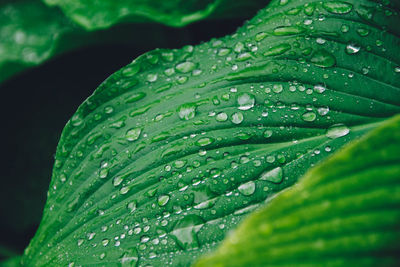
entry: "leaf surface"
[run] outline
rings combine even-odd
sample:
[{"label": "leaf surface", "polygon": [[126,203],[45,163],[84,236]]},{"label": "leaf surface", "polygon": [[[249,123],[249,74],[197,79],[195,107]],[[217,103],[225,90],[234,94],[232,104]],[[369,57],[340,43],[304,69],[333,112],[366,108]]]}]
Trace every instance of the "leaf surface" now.
[{"label": "leaf surface", "polygon": [[400,153],[400,116],[396,116],[358,142],[353,143],[307,173],[296,185],[281,193],[266,206],[248,217],[222,244],[214,254],[199,261],[195,266],[329,266],[348,266],[352,264],[360,266],[397,266],[400,261],[400,248],[398,242],[400,235],[399,221],[400,217]]},{"label": "leaf surface", "polygon": [[193,47],[189,45],[177,50],[156,50],[143,55],[107,79],[79,108],[64,129],[58,148],[48,198],[40,228],[25,253],[24,262],[28,264],[45,265],[135,264],[142,265],[188,265],[200,255],[213,249],[242,218],[281,190],[291,185],[312,166],[349,141],[357,138],[378,125],[386,118],[400,112],[399,33],[399,17],[394,5],[382,5],[372,1],[322,2],[300,1],[274,1],[233,35]]}]

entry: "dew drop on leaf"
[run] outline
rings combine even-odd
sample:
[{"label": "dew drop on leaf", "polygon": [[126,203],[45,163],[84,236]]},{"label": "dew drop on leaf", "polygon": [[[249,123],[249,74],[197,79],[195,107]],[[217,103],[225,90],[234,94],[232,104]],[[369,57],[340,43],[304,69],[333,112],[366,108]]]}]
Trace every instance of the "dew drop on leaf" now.
[{"label": "dew drop on leaf", "polygon": [[361,47],[355,44],[348,44],[346,47],[346,53],[350,55],[351,54],[355,54],[359,52],[361,48]]},{"label": "dew drop on leaf", "polygon": [[125,137],[128,141],[133,141],[137,140],[140,136],[141,132],[141,129],[139,128],[132,128],[134,129],[130,129],[126,132]]},{"label": "dew drop on leaf", "polygon": [[168,202],[170,198],[168,195],[162,195],[158,197],[158,201],[157,202],[159,206],[165,206]]},{"label": "dew drop on leaf", "polygon": [[307,122],[313,122],[316,118],[316,114],[313,112],[307,112],[305,113],[301,116],[302,120],[303,120]]},{"label": "dew drop on leaf", "polygon": [[255,191],[255,183],[252,181],[245,183],[239,186],[238,189],[240,193],[246,196],[248,196],[252,195]]},{"label": "dew drop on leaf", "polygon": [[334,125],[328,128],[326,132],[326,136],[329,138],[334,139],[344,136],[346,136],[350,131],[350,130],[346,125],[342,124],[336,124],[338,125]]},{"label": "dew drop on leaf", "polygon": [[335,14],[346,14],[350,12],[352,10],[353,6],[352,4],[346,2],[340,1],[328,1],[324,3],[323,2],[323,7],[329,12]]},{"label": "dew drop on leaf", "polygon": [[178,115],[180,119],[185,120],[189,120],[195,117],[196,111],[196,105],[192,103],[188,103],[181,105],[178,109]]},{"label": "dew drop on leaf", "polygon": [[261,174],[260,179],[261,180],[270,181],[268,182],[277,183],[281,183],[283,178],[283,171],[281,167],[277,167],[273,169],[265,172]]},{"label": "dew drop on leaf", "polygon": [[252,108],[252,106],[253,108],[255,103],[255,99],[254,95],[246,93],[240,93],[237,97],[238,109],[243,110],[247,110]]},{"label": "dew drop on leaf", "polygon": [[180,63],[175,67],[178,72],[183,73],[187,73],[195,69],[196,65],[192,62],[187,61],[185,62]]}]

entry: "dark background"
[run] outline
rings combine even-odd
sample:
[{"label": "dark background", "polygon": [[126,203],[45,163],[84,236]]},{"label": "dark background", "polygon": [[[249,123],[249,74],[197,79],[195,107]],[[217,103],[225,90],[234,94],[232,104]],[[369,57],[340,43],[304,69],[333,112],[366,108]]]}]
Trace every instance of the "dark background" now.
[{"label": "dark background", "polygon": [[[138,42],[133,41],[121,43],[113,43],[94,45],[61,55],[38,67],[26,71],[0,85],[1,99],[0,111],[1,117],[1,133],[0,192],[0,259],[17,254],[21,254],[35,233],[41,218],[54,160],[54,156],[59,137],[64,126],[77,108],[97,87],[104,80],[110,75],[143,53],[158,48],[179,48],[188,44],[196,45],[202,41],[206,41],[214,37],[219,37],[232,33],[243,24],[243,20],[230,19],[221,21],[215,20],[195,23],[181,29],[177,29],[151,24],[141,24],[117,26],[120,33],[133,34],[141,31]],[[154,32],[162,33],[155,36]]]}]

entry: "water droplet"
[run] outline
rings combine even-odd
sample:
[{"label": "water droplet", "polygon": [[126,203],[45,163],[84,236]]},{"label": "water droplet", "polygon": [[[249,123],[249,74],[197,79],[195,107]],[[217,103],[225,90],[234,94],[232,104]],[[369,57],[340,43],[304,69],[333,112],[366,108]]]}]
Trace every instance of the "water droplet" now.
[{"label": "water droplet", "polygon": [[75,114],[71,119],[71,121],[72,125],[76,127],[77,126],[81,125],[83,122],[83,120],[81,116],[79,115],[81,114]]},{"label": "water droplet", "polygon": [[281,167],[277,167],[273,169],[265,172],[261,174],[260,179],[274,183],[281,183],[283,179],[283,171]]},{"label": "water droplet", "polygon": [[324,116],[327,114],[328,114],[329,110],[329,107],[319,107],[317,110],[319,115]]},{"label": "water droplet", "polygon": [[209,137],[204,137],[199,139],[194,143],[198,146],[206,146],[212,144],[214,141],[214,139]]},{"label": "water droplet", "polygon": [[141,132],[141,129],[139,128],[132,128],[134,129],[130,129],[126,132],[125,137],[128,141],[133,141],[137,140],[140,136]]},{"label": "water droplet", "polygon": [[237,113],[233,113],[231,117],[231,119],[232,123],[237,124],[243,123],[242,122],[244,118],[242,113],[240,112],[235,112]]},{"label": "water droplet", "polygon": [[185,250],[189,248],[194,248],[199,247],[199,243],[197,235],[198,232],[204,224],[204,220],[198,215],[192,214],[185,216],[182,220],[178,221],[171,233],[172,238],[176,241],[177,244],[180,248]]},{"label": "water droplet", "polygon": [[300,117],[305,121],[308,122],[313,122],[316,118],[316,114],[313,112],[307,112],[305,113]]},{"label": "water droplet", "polygon": [[252,195],[255,191],[255,183],[253,181],[249,181],[249,182],[243,184],[238,187],[239,192],[246,196],[248,196]]},{"label": "water droplet", "polygon": [[251,58],[251,54],[249,52],[246,52],[242,53],[237,56],[237,60],[239,61],[243,61],[247,60]]},{"label": "water droplet", "polygon": [[120,176],[118,176],[114,178],[113,181],[113,185],[116,186],[120,185],[123,180],[124,179]]},{"label": "water droplet", "polygon": [[280,84],[274,84],[272,90],[273,92],[277,93],[281,93],[283,90],[283,86]]},{"label": "water droplet", "polygon": [[148,74],[147,77],[147,81],[150,82],[155,82],[157,80],[158,76],[157,74]]},{"label": "water droplet", "polygon": [[355,44],[348,44],[346,47],[346,53],[349,54],[355,54],[359,52],[361,48],[361,47]]},{"label": "water droplet", "polygon": [[165,206],[168,202],[170,198],[168,195],[161,195],[160,197],[159,195],[158,201],[159,202],[157,202],[159,206]]},{"label": "water droplet", "polygon": [[128,191],[129,193],[129,187],[122,187],[120,190],[120,194],[122,194],[122,195],[127,193]]},{"label": "water droplet", "polygon": [[239,106],[238,109],[242,110],[246,110],[250,109],[254,106],[255,102],[255,98],[254,95],[246,93],[240,93],[237,97],[237,102]]},{"label": "water droplet", "polygon": [[187,73],[195,69],[196,67],[196,65],[192,62],[187,61],[185,62],[180,63],[175,67],[178,72],[183,73]]},{"label": "water droplet", "polygon": [[132,213],[136,210],[137,204],[137,202],[135,201],[133,201],[127,204],[127,208],[130,213]]},{"label": "water droplet", "polygon": [[300,34],[306,31],[304,28],[297,26],[281,26],[274,29],[273,34],[277,36],[283,36]]},{"label": "water droplet", "polygon": [[398,66],[394,68],[394,70],[396,73],[400,73],[400,66]]},{"label": "water droplet", "polygon": [[264,138],[269,138],[273,135],[273,131],[271,130],[265,130],[263,134]]},{"label": "water droplet", "polygon": [[180,119],[185,120],[189,120],[195,117],[196,111],[196,105],[193,103],[187,103],[180,106],[177,111],[178,111],[178,115]]},{"label": "water droplet", "polygon": [[353,7],[353,5],[349,3],[341,1],[328,1],[330,2],[325,2],[323,3],[323,7],[329,12],[335,14],[345,14],[349,13],[352,9]]},{"label": "water droplet", "polygon": [[350,131],[350,130],[346,125],[342,124],[338,124],[332,126],[327,129],[326,134],[327,137],[333,139],[338,138],[344,136],[346,136]]},{"label": "water droplet", "polygon": [[325,92],[326,88],[325,86],[318,84],[320,85],[315,85],[314,87],[314,91],[318,93],[322,93]]},{"label": "water droplet", "polygon": [[311,59],[310,60],[311,62],[317,66],[326,68],[334,66],[336,64],[336,60],[334,56],[326,50],[322,49],[323,50],[318,50],[313,54]]},{"label": "water droplet", "polygon": [[223,122],[227,120],[228,119],[228,115],[226,113],[222,112],[220,113],[218,113],[216,117],[216,120],[219,122]]},{"label": "water droplet", "polygon": [[362,37],[368,36],[370,32],[368,29],[364,28],[358,28],[357,31],[358,34]]},{"label": "water droplet", "polygon": [[108,245],[109,243],[109,239],[103,239],[102,242],[102,244],[104,247]]},{"label": "water droplet", "polygon": [[122,74],[127,77],[129,77],[133,76],[137,73],[139,72],[140,68],[140,64],[134,63],[132,63],[122,70]]},{"label": "water droplet", "polygon": [[231,49],[227,48],[221,48],[218,52],[218,56],[224,56],[228,55],[231,51]]},{"label": "water droplet", "polygon": [[280,55],[291,49],[291,45],[284,43],[282,43],[267,50],[264,54],[264,56],[273,56]]},{"label": "water droplet", "polygon": [[261,32],[257,34],[256,33],[255,40],[258,42],[264,39],[268,34],[264,32]]}]

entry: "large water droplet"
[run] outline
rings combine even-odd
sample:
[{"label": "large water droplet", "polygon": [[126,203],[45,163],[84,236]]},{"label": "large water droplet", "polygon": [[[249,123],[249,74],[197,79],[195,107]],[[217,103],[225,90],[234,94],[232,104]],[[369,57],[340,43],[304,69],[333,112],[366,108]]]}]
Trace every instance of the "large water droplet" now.
[{"label": "large water droplet", "polygon": [[350,12],[352,10],[353,6],[352,4],[346,2],[340,1],[330,1],[323,3],[323,7],[329,12],[335,14],[346,14]]},{"label": "large water droplet", "polygon": [[361,48],[361,47],[355,44],[348,44],[346,47],[346,53],[349,54],[355,54],[359,52]]},{"label": "large water droplet", "polygon": [[252,195],[255,191],[255,183],[253,181],[249,181],[249,182],[243,184],[238,187],[239,192],[246,196],[248,196]]},{"label": "large water droplet", "polygon": [[327,137],[333,139],[338,138],[344,136],[346,136],[350,131],[350,130],[346,125],[342,124],[338,124],[332,126],[327,129],[326,134]]},{"label": "large water droplet", "polygon": [[178,116],[183,120],[189,120],[195,117],[196,111],[196,105],[192,103],[187,103],[180,106],[177,111],[178,111]]},{"label": "large water droplet", "polygon": [[313,54],[311,59],[310,60],[311,62],[317,66],[322,67],[331,67],[335,65],[336,63],[336,59],[332,54],[327,51],[323,49],[322,50],[318,50]]},{"label": "large water droplet", "polygon": [[244,118],[242,113],[240,112],[235,112],[237,113],[233,113],[231,117],[231,119],[232,123],[236,124],[240,124],[243,120]]},{"label": "large water droplet", "polygon": [[182,220],[178,221],[171,233],[172,239],[173,237],[177,244],[181,249],[195,248],[199,246],[197,234],[203,225],[204,221],[200,216],[192,214],[185,216]]},{"label": "large water droplet", "polygon": [[301,116],[302,120],[303,120],[307,122],[313,122],[316,118],[316,114],[313,112],[307,112],[305,113]]},{"label": "large water droplet", "polygon": [[273,32],[274,35],[279,36],[295,35],[298,34],[305,32],[305,29],[301,27],[297,26],[281,26],[276,28],[275,28]]},{"label": "large water droplet", "polygon": [[281,167],[277,167],[273,169],[265,172],[261,174],[260,179],[274,183],[281,183],[283,178],[283,171]]},{"label": "large water droplet", "polygon": [[214,142],[214,139],[209,137],[204,137],[199,139],[198,139],[195,144],[198,146],[205,146],[209,145]]},{"label": "large water droplet", "polygon": [[216,117],[216,120],[219,122],[223,122],[227,120],[228,119],[228,115],[224,112],[220,112],[222,113],[218,113]]},{"label": "large water droplet", "polygon": [[158,201],[157,202],[159,206],[165,206],[168,202],[170,198],[168,195],[162,195],[158,197]]},{"label": "large water droplet", "polygon": [[125,138],[129,141],[133,141],[137,140],[140,136],[141,130],[140,128],[132,128],[134,129],[129,129],[126,133]]},{"label": "large water droplet", "polygon": [[185,73],[189,72],[195,69],[196,65],[192,62],[185,61],[187,62],[183,62],[179,64],[175,67],[178,72]]},{"label": "large water droplet", "polygon": [[237,102],[239,106],[238,109],[242,110],[246,110],[250,109],[254,106],[255,102],[255,98],[254,95],[246,93],[240,93],[237,97]]}]

